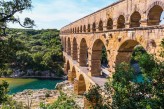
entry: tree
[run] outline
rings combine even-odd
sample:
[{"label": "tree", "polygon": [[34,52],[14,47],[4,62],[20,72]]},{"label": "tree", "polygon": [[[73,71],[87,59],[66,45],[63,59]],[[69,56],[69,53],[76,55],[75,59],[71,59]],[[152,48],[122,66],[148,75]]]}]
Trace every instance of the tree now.
[{"label": "tree", "polygon": [[12,0],[8,1],[2,0],[0,2],[0,31],[3,31],[3,35],[6,35],[5,31],[6,31],[7,26],[6,24],[10,22],[15,23],[17,23],[23,27],[28,28],[33,28],[31,27],[35,26],[34,21],[27,17],[25,18],[23,23],[22,24],[19,18],[20,17],[17,17],[13,16],[17,13],[21,13],[25,10],[31,10],[32,6],[31,2],[32,4],[32,1],[30,0]]},{"label": "tree", "polygon": [[2,81],[2,83],[0,83],[0,104],[6,101],[7,101],[8,96],[7,96],[9,84],[5,81]]},{"label": "tree", "polygon": [[[113,78],[109,78],[109,80],[105,85],[104,93],[105,92],[109,92],[105,94],[108,94],[113,99],[112,103],[105,105],[108,106],[104,109],[111,109],[109,108],[118,109],[163,109],[164,105],[164,95],[163,91],[164,87],[164,62],[145,52],[142,51],[144,50],[140,47],[136,48],[134,54],[133,52],[132,60],[138,63],[140,67],[143,79],[143,81],[138,81],[137,78],[138,78],[133,67],[130,64],[126,63],[122,63],[116,67],[115,72],[113,75]],[[91,97],[92,98],[93,98],[100,94],[98,94],[94,92],[88,91],[90,92],[86,95],[91,95]],[[164,48],[163,44],[164,39],[161,43],[162,50],[162,52]],[[87,99],[92,102],[93,100],[94,99]],[[95,105],[94,109],[97,109],[97,106]],[[94,88],[90,90],[95,90],[95,88]],[[102,106],[103,104],[105,102],[102,102]],[[98,97],[101,98],[103,97]]]}]

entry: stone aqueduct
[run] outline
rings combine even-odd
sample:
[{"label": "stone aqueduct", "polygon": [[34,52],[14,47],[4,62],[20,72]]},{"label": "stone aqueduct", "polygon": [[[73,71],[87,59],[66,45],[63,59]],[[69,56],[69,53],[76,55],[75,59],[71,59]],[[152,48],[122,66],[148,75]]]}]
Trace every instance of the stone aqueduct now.
[{"label": "stone aqueduct", "polygon": [[115,66],[122,62],[129,62],[133,50],[135,46],[140,44],[144,47],[147,52],[158,56],[159,55],[158,51],[160,50],[160,45],[159,47],[161,41],[164,36],[164,25],[160,25],[160,19],[161,15],[164,10],[164,0],[121,0],[113,4],[89,15],[74,22],[64,27],[60,31],[60,37],[62,41],[64,58],[65,62],[64,66],[66,75],[68,73],[68,80],[74,83],[74,91],[78,94],[82,94],[89,89],[91,85],[97,84],[101,86],[105,83],[106,79],[101,77],[101,59],[102,47],[105,46],[107,53],[108,62],[110,75],[115,72]]}]

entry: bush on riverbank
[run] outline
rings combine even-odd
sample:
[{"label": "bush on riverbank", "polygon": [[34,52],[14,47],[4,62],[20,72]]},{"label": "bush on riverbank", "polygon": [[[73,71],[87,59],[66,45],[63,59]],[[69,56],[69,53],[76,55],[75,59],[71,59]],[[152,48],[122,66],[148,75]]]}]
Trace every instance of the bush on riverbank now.
[{"label": "bush on riverbank", "polygon": [[51,104],[45,105],[44,103],[40,103],[40,108],[43,109],[78,109],[77,105],[76,107],[74,100],[73,102],[73,99],[69,98],[67,95],[62,92],[60,92],[60,96],[58,97],[57,102],[56,100],[53,104],[49,105]]}]

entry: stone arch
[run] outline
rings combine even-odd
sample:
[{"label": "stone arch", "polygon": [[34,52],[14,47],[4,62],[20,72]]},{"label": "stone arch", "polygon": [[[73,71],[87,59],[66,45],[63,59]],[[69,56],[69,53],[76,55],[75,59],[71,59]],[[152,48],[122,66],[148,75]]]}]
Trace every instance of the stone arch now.
[{"label": "stone arch", "polygon": [[70,62],[68,60],[66,66],[66,70],[65,74],[69,74],[68,73],[70,69]]},{"label": "stone arch", "polygon": [[88,32],[90,32],[90,28],[91,28],[89,23],[88,26]]},{"label": "stone arch", "polygon": [[64,50],[66,53],[67,49],[66,51],[67,47],[67,45],[66,41],[67,43],[66,38],[65,36],[64,41]]},{"label": "stone arch", "polygon": [[68,74],[68,81],[72,82],[73,84],[75,77],[76,79],[76,70],[74,66],[73,65],[72,69]]},{"label": "stone arch", "polygon": [[121,14],[118,18],[117,23],[117,27],[118,29],[125,28],[125,17],[122,15]]},{"label": "stone arch", "polygon": [[73,29],[73,34],[74,32],[74,27]]},{"label": "stone arch", "polygon": [[64,55],[63,58],[64,63],[66,63],[66,59]]},{"label": "stone arch", "polygon": [[77,33],[79,33],[79,26],[77,29]]},{"label": "stone arch", "polygon": [[104,42],[100,39],[96,39],[93,44],[92,46],[91,61],[90,69],[91,67],[90,72],[90,76],[100,76],[101,74],[101,64],[102,50],[104,46],[106,49],[107,51],[107,49]]},{"label": "stone arch", "polygon": [[82,33],[82,25],[80,28],[80,32]]},{"label": "stone arch", "polygon": [[164,10],[164,4],[163,3],[158,1],[159,2],[154,2],[150,7],[148,10],[147,17],[147,25],[150,26],[155,25],[159,25],[161,21],[160,22],[161,15]]},{"label": "stone arch", "polygon": [[85,93],[86,89],[86,85],[84,77],[81,73],[77,81],[75,81],[74,88],[74,92],[79,95],[81,95]]},{"label": "stone arch", "polygon": [[103,31],[103,21],[101,19],[99,22],[99,31]]},{"label": "stone arch", "polygon": [[80,43],[80,47],[79,58],[79,65],[85,67],[87,66],[88,56],[87,58],[88,54],[88,49],[86,40],[83,38]]},{"label": "stone arch", "polygon": [[143,45],[136,40],[131,39],[127,39],[129,40],[126,40],[119,45],[121,46],[118,46],[117,54],[116,57],[115,64],[118,65],[123,62],[131,63],[130,62],[132,53],[133,53],[134,48],[138,45],[140,45],[144,47],[145,48]]},{"label": "stone arch", "polygon": [[107,30],[113,29],[113,21],[110,17],[107,21]]},{"label": "stone arch", "polygon": [[86,32],[86,26],[84,24],[83,31]]},{"label": "stone arch", "polygon": [[136,27],[140,27],[141,14],[137,11],[136,11],[134,12],[133,12],[130,18],[130,26],[131,28]]},{"label": "stone arch", "polygon": [[95,32],[96,32],[96,25],[95,21],[92,25],[92,31]]},{"label": "stone arch", "polygon": [[72,57],[73,60],[77,60],[78,54],[77,45],[78,47],[77,42],[77,41],[75,37],[73,39],[73,44]]},{"label": "stone arch", "polygon": [[70,55],[71,55],[71,43],[70,38],[68,38],[67,43],[67,54]]}]

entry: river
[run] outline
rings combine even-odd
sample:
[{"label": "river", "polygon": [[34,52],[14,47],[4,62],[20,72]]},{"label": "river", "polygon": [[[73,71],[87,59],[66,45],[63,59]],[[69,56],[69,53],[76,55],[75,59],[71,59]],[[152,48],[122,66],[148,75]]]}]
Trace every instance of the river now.
[{"label": "river", "polygon": [[56,84],[60,82],[62,82],[62,80],[44,79],[25,79],[17,78],[19,79],[15,78],[0,78],[0,82],[1,84],[2,80],[4,80],[8,82],[9,84],[9,94],[14,94],[19,92],[23,92],[21,91],[28,89],[32,89],[34,90],[46,88],[47,89],[51,89],[49,90],[55,89]]}]

